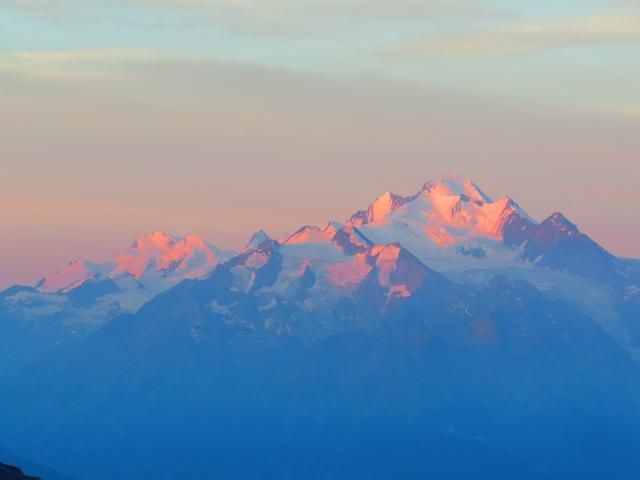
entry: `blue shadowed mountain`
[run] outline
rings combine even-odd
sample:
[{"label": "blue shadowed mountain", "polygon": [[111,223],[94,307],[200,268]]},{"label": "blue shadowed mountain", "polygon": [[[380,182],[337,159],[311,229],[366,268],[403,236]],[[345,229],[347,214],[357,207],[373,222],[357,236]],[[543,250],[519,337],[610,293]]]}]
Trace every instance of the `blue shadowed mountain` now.
[{"label": "blue shadowed mountain", "polygon": [[628,277],[629,266],[622,260],[611,254],[583,233],[561,213],[556,212],[539,224],[535,224],[522,218],[511,218],[504,228],[504,244],[511,247],[522,247],[522,252],[518,258],[532,263],[540,267],[566,271],[620,288],[628,285],[630,281],[637,281],[638,277]]},{"label": "blue shadowed mountain", "polygon": [[0,478],[4,480],[41,480],[36,477],[25,475],[22,470],[16,467],[2,463],[0,461]]},{"label": "blue shadowed mountain", "polygon": [[11,452],[1,447],[0,448],[0,479],[7,480],[73,480],[69,477],[63,476],[52,470],[35,463],[27,461],[15,455]]},{"label": "blue shadowed mountain", "polygon": [[[101,318],[96,307],[139,288],[132,285],[150,285],[157,280],[159,260],[139,262],[134,254],[123,264],[152,277],[125,275],[113,267],[96,272],[86,263],[61,276],[68,287],[47,292],[43,285],[11,289],[0,295],[2,340],[22,357],[3,372],[0,387],[1,440],[22,455],[82,479],[193,478],[335,478],[339,479],[438,478],[524,478],[633,478],[640,465],[640,369],[636,356],[640,295],[637,262],[613,257],[558,213],[538,224],[508,196],[494,202],[472,182],[449,178],[427,184],[410,198],[387,193],[346,222],[304,227],[276,240],[260,230],[239,254],[153,293],[136,309],[116,309]],[[80,332],[72,319],[89,315],[96,315],[94,325]],[[63,306],[52,314],[38,315],[55,300]],[[163,265],[189,265],[181,259]]]}]

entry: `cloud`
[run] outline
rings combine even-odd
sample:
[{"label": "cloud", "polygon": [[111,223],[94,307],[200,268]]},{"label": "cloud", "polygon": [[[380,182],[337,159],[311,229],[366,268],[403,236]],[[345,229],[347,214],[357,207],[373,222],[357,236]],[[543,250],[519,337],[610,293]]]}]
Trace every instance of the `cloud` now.
[{"label": "cloud", "polygon": [[134,0],[128,3],[138,3],[153,7],[169,7],[179,9],[188,9],[213,12],[222,10],[248,13],[251,12],[268,16],[299,16],[320,15],[324,16],[341,15],[360,15],[365,17],[370,16],[415,18],[416,15],[431,15],[456,17],[494,15],[503,10],[482,6],[468,0],[348,0],[253,0]]},{"label": "cloud", "polygon": [[419,23],[429,25],[449,19],[472,19],[501,18],[513,15],[505,8],[494,8],[469,0],[273,0],[112,0],[108,1],[86,0],[79,2],[72,0],[6,0],[0,7],[0,12],[5,9],[59,24],[76,24],[84,27],[88,23],[107,22],[164,28],[191,26],[206,28],[216,26],[247,35],[271,37],[316,38],[343,38],[350,35],[355,31],[377,26],[385,29],[396,30],[403,27],[399,22]]},{"label": "cloud", "polygon": [[[167,29],[197,29],[210,30],[214,27],[248,37],[278,39],[293,43],[301,39],[341,42],[349,38],[357,44],[367,43],[388,53],[410,56],[433,54],[470,55],[510,54],[589,44],[623,42],[637,39],[640,31],[640,10],[624,0],[609,0],[600,4],[606,11],[602,14],[587,14],[589,2],[582,2],[583,8],[575,7],[579,3],[566,0],[559,4],[541,2],[533,12],[530,2],[478,2],[474,0],[110,0],[106,1],[90,0],[4,0],[0,10],[18,12],[54,23],[86,27],[94,23],[109,23],[121,27]],[[573,13],[562,17],[554,17],[552,13],[561,7]]]},{"label": "cloud", "polygon": [[492,8],[486,2],[483,6],[472,0],[112,0],[108,1],[86,0],[79,4],[73,0],[4,0],[2,7],[34,13],[64,10],[68,12],[72,10],[79,11],[91,9],[104,11],[116,9],[139,8],[168,8],[185,11],[194,11],[200,13],[219,13],[232,12],[270,16],[291,16],[320,14],[327,16],[351,13],[365,15],[395,16],[438,15],[455,17],[493,15],[504,11],[504,9]]},{"label": "cloud", "polygon": [[640,12],[624,16],[608,14],[579,17],[567,17],[551,19],[540,19],[490,28],[457,31],[419,36],[404,40],[383,49],[383,53],[409,57],[429,55],[466,55],[471,56],[519,54],[555,50],[565,48],[620,44],[631,44],[640,40]]}]

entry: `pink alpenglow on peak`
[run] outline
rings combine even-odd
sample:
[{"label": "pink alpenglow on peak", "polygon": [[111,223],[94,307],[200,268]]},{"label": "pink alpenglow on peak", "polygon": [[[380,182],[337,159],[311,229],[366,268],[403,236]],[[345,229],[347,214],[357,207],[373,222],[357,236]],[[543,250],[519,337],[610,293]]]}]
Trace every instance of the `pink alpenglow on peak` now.
[{"label": "pink alpenglow on peak", "polygon": [[472,181],[468,179],[461,179],[455,175],[451,174],[444,177],[438,182],[426,182],[423,186],[422,191],[429,190],[438,191],[440,194],[457,196],[462,195],[468,196],[471,200],[489,203],[492,202],[491,198],[487,195]]},{"label": "pink alpenglow on peak", "polygon": [[175,274],[182,278],[196,278],[204,275],[219,263],[218,253],[203,239],[195,234],[183,238],[173,237],[161,232],[155,232],[151,235],[138,237],[127,253],[121,253],[116,256],[116,266],[110,275],[115,276],[126,273],[136,278],[146,275],[158,275],[163,276]]},{"label": "pink alpenglow on peak", "polygon": [[306,226],[302,227],[286,239],[283,243],[291,245],[297,244],[318,243],[331,241],[334,237],[343,227],[341,223],[334,221],[330,221],[324,229],[316,226]]},{"label": "pink alpenglow on peak", "polygon": [[36,287],[39,291],[47,293],[61,292],[64,293],[78,287],[97,276],[105,274],[113,267],[113,263],[103,264],[93,263],[81,258],[76,258],[64,267],[58,270],[54,273],[40,280]]},{"label": "pink alpenglow on peak", "polygon": [[358,227],[364,224],[375,222],[382,223],[387,219],[388,215],[405,204],[413,199],[413,197],[403,197],[389,192],[385,192],[370,205],[366,211],[359,211],[350,219],[350,223]]},{"label": "pink alpenglow on peak", "polygon": [[506,196],[494,201],[470,180],[461,180],[453,176],[448,176],[439,181],[429,181],[414,195],[405,197],[387,192],[373,202],[366,211],[359,211],[350,218],[348,223],[361,229],[365,235],[378,243],[399,241],[406,246],[404,239],[418,241],[418,237],[423,237],[425,243],[438,248],[453,246],[474,239],[502,240],[504,223],[514,215],[533,221],[511,198]]},{"label": "pink alpenglow on peak", "polygon": [[339,288],[349,288],[354,287],[361,283],[369,273],[372,268],[369,262],[369,257],[363,253],[359,253],[351,257],[347,257],[342,261],[332,263],[325,266],[327,279],[330,285]]},{"label": "pink alpenglow on peak", "polygon": [[359,287],[372,282],[375,290],[382,293],[389,299],[410,296],[435,274],[398,243],[375,245],[356,227],[331,221],[325,228],[306,226],[301,228],[281,242],[273,242],[267,246],[244,252],[232,266],[233,283],[236,290],[246,292],[254,288],[261,269],[268,269],[273,284],[269,287],[263,284],[262,288],[271,288],[283,295],[300,295],[303,287],[306,301],[325,301],[329,298],[338,298],[346,292],[355,292]]},{"label": "pink alpenglow on peak", "polygon": [[381,285],[385,286],[389,286],[391,283],[390,275],[395,269],[401,253],[401,247],[397,244],[390,244],[388,245],[377,245],[371,248],[371,254],[375,259],[375,264],[378,268],[378,278]]},{"label": "pink alpenglow on peak", "polygon": [[315,226],[305,226],[298,230],[288,238],[284,243],[289,245],[313,243],[320,243],[330,241],[335,233]]},{"label": "pink alpenglow on peak", "polygon": [[39,291],[47,293],[61,292],[65,293],[91,280],[117,279],[129,276],[138,280],[155,279],[163,280],[161,288],[155,282],[153,289],[157,288],[162,289],[184,279],[200,278],[210,272],[218,263],[231,257],[235,253],[220,249],[206,242],[201,236],[189,235],[185,237],[174,237],[162,232],[155,232],[149,235],[138,236],[127,252],[117,254],[113,262],[95,263],[80,259],[76,259],[63,268],[41,280],[36,286]]}]

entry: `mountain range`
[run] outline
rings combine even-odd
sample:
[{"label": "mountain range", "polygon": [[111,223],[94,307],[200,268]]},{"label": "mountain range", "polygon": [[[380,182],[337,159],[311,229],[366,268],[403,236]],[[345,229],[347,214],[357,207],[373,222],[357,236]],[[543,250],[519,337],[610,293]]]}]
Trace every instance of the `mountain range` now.
[{"label": "mountain range", "polygon": [[424,184],[416,194],[406,197],[387,192],[343,222],[331,221],[325,227],[306,226],[277,239],[259,230],[239,252],[225,251],[196,236],[177,238],[159,232],[137,238],[128,251],[103,264],[77,259],[32,286],[15,286],[0,294],[0,359],[6,367],[0,374],[0,440],[22,456],[82,479],[135,478],[408,478],[477,478],[478,471],[491,478],[631,478],[640,465],[640,349],[640,262],[611,255],[557,211],[538,223],[509,196],[494,201],[472,181],[450,177]]}]

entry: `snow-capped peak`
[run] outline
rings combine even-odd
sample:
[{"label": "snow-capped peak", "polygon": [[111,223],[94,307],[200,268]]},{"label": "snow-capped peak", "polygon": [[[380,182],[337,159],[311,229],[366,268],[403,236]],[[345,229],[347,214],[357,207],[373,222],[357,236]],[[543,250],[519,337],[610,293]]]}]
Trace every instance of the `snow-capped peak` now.
[{"label": "snow-capped peak", "polygon": [[[63,268],[41,280],[36,286],[41,292],[67,292],[81,285],[89,280],[114,279],[124,276],[129,276],[139,279],[164,279],[162,288],[184,279],[202,277],[212,270],[219,262],[230,257],[233,252],[227,252],[211,245],[198,235],[189,235],[185,237],[176,237],[157,231],[147,235],[138,236],[127,251],[116,255],[114,261],[101,263],[94,263],[80,258],[73,261]],[[154,283],[154,286],[148,286],[153,290],[160,287]]]},{"label": "snow-capped peak", "polygon": [[171,236],[162,232],[155,232],[150,235],[138,237],[126,253],[119,253],[116,257],[116,267],[111,271],[111,276],[117,276],[123,274],[128,274],[136,278],[146,275],[157,275],[166,276],[176,272],[180,277],[189,278],[194,278],[204,275],[214,267],[219,261],[213,247],[208,244],[202,237],[195,235],[190,235],[184,238]]},{"label": "snow-capped peak", "polygon": [[[428,264],[441,257],[440,251],[444,248],[451,250],[454,257],[459,256],[458,252],[461,246],[471,248],[480,252],[477,242],[484,242],[485,246],[496,252],[506,248],[503,244],[505,224],[513,224],[514,220],[520,218],[526,222],[535,223],[518,205],[514,200],[506,195],[494,201],[476,185],[473,181],[452,176],[448,176],[438,181],[427,181],[418,192],[410,196],[402,196],[390,193],[386,193],[376,199],[366,210],[362,210],[353,215],[347,223],[359,229],[365,237],[377,244],[399,242]],[[472,258],[484,258],[486,253],[484,250]],[[513,258],[513,254],[505,251],[505,257]]]},{"label": "snow-capped peak", "polygon": [[238,291],[247,292],[258,287],[272,289],[285,296],[292,295],[299,299],[304,298],[325,301],[338,295],[371,284],[390,299],[410,296],[423,284],[425,279],[431,275],[431,271],[398,243],[374,245],[356,226],[331,222],[324,228],[313,226],[304,226],[280,243],[269,245],[266,241],[258,248],[246,251],[228,264],[233,277],[233,288]]},{"label": "snow-capped peak", "polygon": [[291,245],[298,244],[321,243],[329,241],[332,239],[336,232],[335,228],[333,224],[329,224],[323,229],[316,226],[306,226],[302,227],[286,239],[284,243]]},{"label": "snow-capped peak", "polygon": [[475,201],[487,203],[492,203],[492,199],[486,194],[470,179],[462,179],[455,175],[451,174],[444,177],[439,181],[429,181],[424,184],[419,194],[425,191],[429,193],[435,192],[441,195],[454,196],[464,195]]},{"label": "snow-capped peak", "polygon": [[373,222],[379,222],[384,220],[388,215],[408,202],[414,199],[416,197],[405,197],[389,192],[385,192],[380,196],[365,210],[358,211],[347,221],[355,226],[359,226]]},{"label": "snow-capped peak", "polygon": [[546,225],[548,224],[558,230],[562,230],[564,231],[578,233],[578,229],[575,224],[570,221],[560,212],[555,212],[542,222],[542,223]]},{"label": "snow-capped peak", "polygon": [[382,218],[400,206],[405,202],[405,198],[390,192],[386,192],[376,199],[369,209],[370,215],[370,221],[374,221]]},{"label": "snow-capped peak", "polygon": [[111,268],[114,264],[101,264],[90,262],[82,258],[76,258],[52,274],[41,279],[35,287],[39,290],[46,293],[59,292],[66,292],[78,287],[87,281],[93,278],[97,275],[103,274]]},{"label": "snow-capped peak", "polygon": [[249,240],[244,247],[242,251],[244,252],[256,249],[258,246],[268,240],[271,240],[271,237],[263,230],[259,230],[254,232]]},{"label": "snow-capped peak", "polygon": [[128,251],[140,251],[144,249],[154,248],[157,249],[164,249],[171,248],[175,244],[176,240],[172,236],[160,231],[156,231],[150,234],[138,236]]}]

